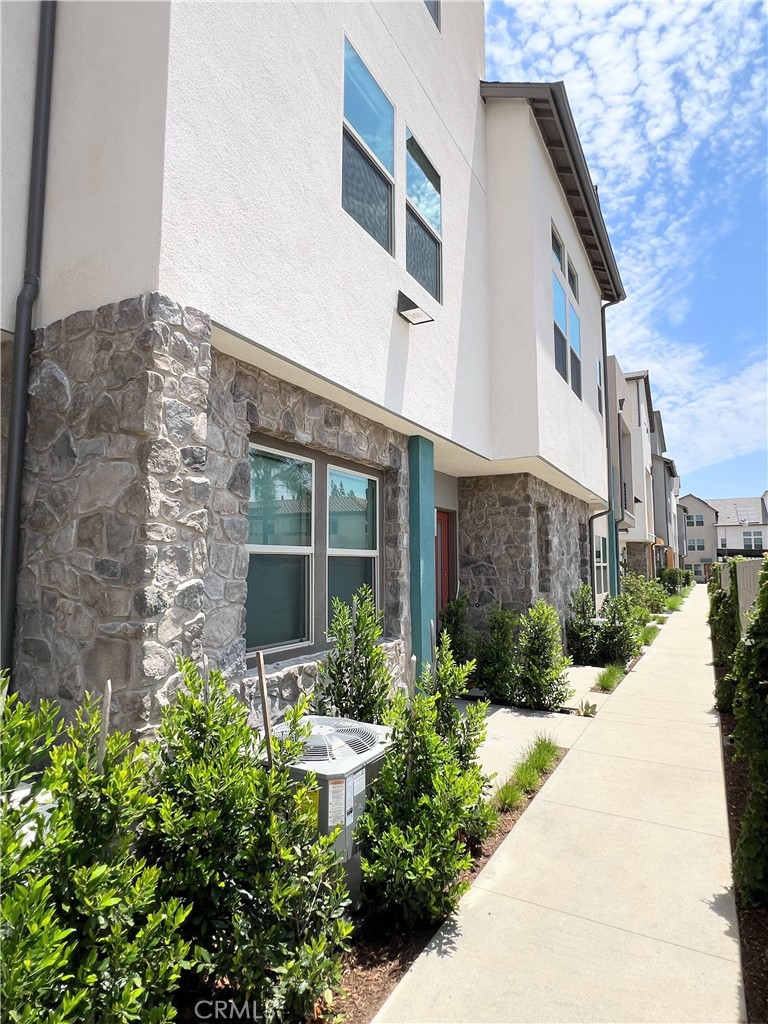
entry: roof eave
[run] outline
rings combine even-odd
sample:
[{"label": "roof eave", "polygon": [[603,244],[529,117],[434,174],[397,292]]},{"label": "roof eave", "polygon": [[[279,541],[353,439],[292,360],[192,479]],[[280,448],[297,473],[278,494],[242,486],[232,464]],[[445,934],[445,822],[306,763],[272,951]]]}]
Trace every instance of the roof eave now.
[{"label": "roof eave", "polygon": [[[626,296],[608,234],[580,141],[563,82],[536,83],[481,82],[481,96],[485,99],[523,99],[529,102],[544,142],[588,254],[603,299],[612,303],[622,301]],[[557,144],[549,141],[542,124],[543,119],[554,125]],[[555,159],[555,151],[564,152],[568,166],[563,168]],[[562,180],[564,176],[572,177],[576,186],[575,190],[566,187]]]}]

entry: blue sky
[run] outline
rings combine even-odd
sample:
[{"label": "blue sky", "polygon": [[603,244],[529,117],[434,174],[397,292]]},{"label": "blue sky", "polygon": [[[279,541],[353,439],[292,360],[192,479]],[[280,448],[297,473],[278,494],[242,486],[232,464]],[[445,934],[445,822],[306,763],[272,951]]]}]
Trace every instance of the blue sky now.
[{"label": "blue sky", "polygon": [[655,406],[663,415],[668,455],[676,460],[683,491],[709,497],[757,495],[768,489],[768,268],[766,35],[768,10],[763,2],[670,0],[534,0],[506,3],[486,3],[487,76],[491,80],[564,81],[593,180],[596,184],[628,299],[608,312],[609,347],[625,371],[649,368]]}]

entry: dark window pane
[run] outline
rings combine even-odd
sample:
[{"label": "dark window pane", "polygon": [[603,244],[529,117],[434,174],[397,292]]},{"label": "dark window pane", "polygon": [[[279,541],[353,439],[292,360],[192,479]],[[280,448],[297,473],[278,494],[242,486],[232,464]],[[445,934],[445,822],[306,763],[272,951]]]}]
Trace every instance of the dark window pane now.
[{"label": "dark window pane", "polygon": [[439,300],[440,296],[440,243],[411,210],[406,209],[406,259],[407,271],[428,291]]},{"label": "dark window pane", "polygon": [[252,449],[249,454],[251,481],[251,491],[247,514],[249,530],[247,543],[281,546],[309,546],[312,542],[311,528],[312,520],[312,464],[307,461],[283,455]]},{"label": "dark window pane", "polygon": [[440,178],[410,132],[408,131],[406,141],[406,185],[408,198],[437,233],[441,233],[441,197]]},{"label": "dark window pane", "polygon": [[328,558],[328,608],[329,622],[332,614],[331,608],[332,600],[335,596],[345,603],[350,604],[355,593],[363,584],[367,584],[374,590],[374,559],[362,556],[339,557],[333,556]]},{"label": "dark window pane", "polygon": [[391,185],[360,148],[345,131],[343,136],[342,205],[345,210],[377,241],[388,251],[391,251]]},{"label": "dark window pane", "polygon": [[575,352],[571,349],[571,382],[572,390],[580,399],[582,395],[581,376],[581,364],[580,359],[576,356]]},{"label": "dark window pane", "polygon": [[567,349],[567,341],[564,335],[555,322],[554,330],[555,364],[558,371],[566,381],[568,378]]},{"label": "dark window pane", "polygon": [[377,488],[375,480],[337,470],[331,470],[329,474],[329,531],[328,546],[332,548],[366,550],[375,550],[377,542],[376,517],[377,503]]},{"label": "dark window pane", "polygon": [[433,20],[438,27],[440,27],[440,0],[423,0]]},{"label": "dark window pane", "polygon": [[344,87],[344,117],[390,173],[394,173],[394,108],[349,42],[345,40]]},{"label": "dark window pane", "polygon": [[563,269],[563,248],[559,239],[553,231],[551,236],[552,242],[552,249],[553,255],[557,263],[561,270]]},{"label": "dark window pane", "polygon": [[309,641],[309,557],[302,555],[251,554],[247,580],[246,621],[246,645],[249,650]]},{"label": "dark window pane", "polygon": [[569,286],[575,298],[578,300],[578,279],[575,271],[570,262],[568,260],[567,271],[567,277]]}]

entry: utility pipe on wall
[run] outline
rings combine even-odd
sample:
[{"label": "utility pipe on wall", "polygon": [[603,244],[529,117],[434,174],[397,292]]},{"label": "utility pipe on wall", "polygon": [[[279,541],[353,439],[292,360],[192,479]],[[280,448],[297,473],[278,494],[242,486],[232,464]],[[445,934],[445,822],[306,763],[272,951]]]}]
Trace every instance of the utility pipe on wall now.
[{"label": "utility pipe on wall", "polygon": [[0,582],[0,651],[2,668],[11,670],[16,611],[16,595],[19,564],[19,538],[30,355],[32,347],[32,310],[39,291],[52,86],[57,0],[41,0],[40,9],[34,114],[23,285],[17,299],[14,335],[14,351],[12,375],[2,540],[2,574]]}]

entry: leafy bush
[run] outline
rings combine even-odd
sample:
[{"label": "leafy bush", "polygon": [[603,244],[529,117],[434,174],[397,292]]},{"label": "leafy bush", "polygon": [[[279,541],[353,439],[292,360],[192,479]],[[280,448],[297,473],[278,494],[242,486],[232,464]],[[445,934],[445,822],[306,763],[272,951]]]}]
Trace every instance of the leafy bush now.
[{"label": "leafy bush", "polygon": [[572,596],[570,602],[571,615],[566,622],[566,636],[568,652],[574,664],[579,665],[592,665],[596,654],[597,632],[596,617],[592,589],[588,584],[582,583],[578,590]]},{"label": "leafy bush", "polygon": [[462,768],[454,746],[438,733],[437,696],[417,693],[410,706],[402,692],[394,698],[391,714],[392,742],[355,833],[362,853],[363,898],[368,908],[391,913],[411,925],[420,921],[437,922],[452,912],[469,884],[458,879],[459,874],[470,866],[471,857],[463,834],[467,818],[483,799],[484,779],[478,767]]},{"label": "leafy bush", "polygon": [[638,625],[644,626],[654,614],[658,614],[664,611],[667,597],[666,591],[658,580],[649,580],[639,574],[627,572],[622,576],[621,585],[621,592],[628,598],[635,610],[635,617]]},{"label": "leafy bush", "polygon": [[441,631],[447,632],[450,636],[453,653],[457,662],[461,664],[477,661],[480,634],[469,624],[468,617],[469,599],[467,593],[462,591],[455,599],[444,606],[439,615]]},{"label": "leafy bush", "polygon": [[686,575],[688,572],[692,578],[693,574],[691,570],[686,570],[676,567],[665,567],[659,570],[658,577],[659,582],[668,595],[673,595],[678,594],[686,583]]},{"label": "leafy bush", "polygon": [[695,577],[694,573],[692,569],[683,569],[683,579],[682,586],[685,588],[692,588],[695,584]]},{"label": "leafy bush", "polygon": [[520,620],[517,646],[515,650],[514,695],[516,704],[538,710],[557,710],[573,692],[568,683],[567,670],[572,661],[563,655],[559,620],[555,609],[540,598]]},{"label": "leafy bush", "polygon": [[[135,1021],[161,1022],[173,1019],[172,995],[187,961],[188,947],[179,934],[188,912],[176,898],[164,899],[160,891],[160,870],[137,858],[133,851],[136,826],[152,805],[144,787],[145,761],[126,734],[114,732],[107,738],[102,767],[98,760],[100,717],[97,701],[88,697],[59,745],[61,727],[53,707],[44,701],[36,712],[13,695],[6,699],[3,715],[2,798],[2,854],[4,873],[2,904],[3,969],[2,996],[4,1019],[25,1024],[42,1020],[64,1024],[124,1024]],[[41,774],[33,770],[47,760]]]},{"label": "leafy bush", "polygon": [[597,654],[598,664],[603,665],[618,663],[624,665],[639,653],[641,648],[641,635],[630,601],[624,593],[616,597],[608,597],[603,603],[598,631],[597,646]]},{"label": "leafy bush", "polygon": [[519,617],[514,611],[494,606],[489,613],[487,621],[488,636],[480,641],[478,655],[478,672],[480,684],[492,701],[504,704],[513,703],[516,683],[516,657],[515,650]]},{"label": "leafy bush", "polygon": [[734,671],[737,681],[735,711],[737,722],[734,734],[737,755],[748,763],[750,788],[734,858],[734,879],[744,902],[768,905],[768,558],[764,558],[761,571],[758,592],[751,620],[734,656]]},{"label": "leafy bush", "polygon": [[380,645],[383,613],[377,610],[371,588],[365,585],[356,593],[351,606],[334,597],[332,604],[333,615],[328,633],[333,649],[321,664],[317,685],[314,692],[314,704],[319,714],[339,715],[370,723],[383,724],[389,706],[392,687],[392,678],[388,668],[386,653]]},{"label": "leafy bush", "polygon": [[248,725],[246,708],[230,693],[221,674],[213,671],[205,682],[190,660],[179,663],[185,687],[164,714],[157,744],[150,748],[149,791],[154,799],[142,828],[141,849],[162,872],[159,885],[164,896],[181,899],[192,909],[182,927],[185,939],[197,948],[200,970],[210,987],[225,977],[242,995],[257,1002],[266,1020],[304,1019],[324,990],[340,981],[339,954],[351,927],[342,918],[347,899],[343,869],[333,849],[334,836],[318,835],[312,776],[297,784],[288,770],[302,752],[300,718],[306,708],[301,704],[287,715],[288,736],[272,743],[273,767],[267,766],[265,743]]},{"label": "leafy bush", "polygon": [[[740,639],[740,628],[736,566],[736,560],[732,559],[727,563],[731,566],[729,588],[727,592],[723,589],[721,579],[721,564],[713,566],[713,571],[707,586],[710,602],[709,621],[715,666],[732,671],[735,651]],[[726,686],[720,710],[731,710],[732,700],[728,702]]]}]

